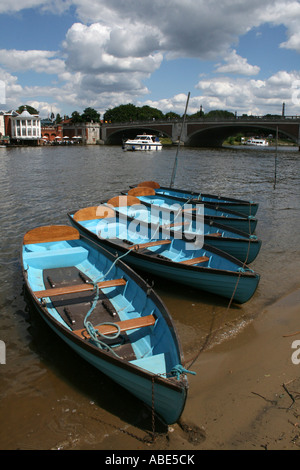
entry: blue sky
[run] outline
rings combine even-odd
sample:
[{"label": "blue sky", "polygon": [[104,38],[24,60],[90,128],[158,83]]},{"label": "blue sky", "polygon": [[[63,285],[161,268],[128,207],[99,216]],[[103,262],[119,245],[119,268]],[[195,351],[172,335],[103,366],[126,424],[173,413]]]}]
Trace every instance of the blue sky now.
[{"label": "blue sky", "polygon": [[[193,114],[202,106],[205,112],[215,109],[224,109],[241,114],[263,115],[269,113],[280,114],[284,102],[287,115],[300,115],[300,33],[300,1],[294,0],[190,0],[47,0],[0,0],[0,81],[0,110],[17,109],[22,103],[34,106],[44,118],[51,112],[69,115],[74,111],[81,112],[90,105],[103,115],[106,110],[122,104],[133,103],[139,106],[146,104],[160,109],[164,112],[173,111],[183,114],[187,93],[191,94],[188,113]],[[6,93],[1,96],[3,87]]]}]

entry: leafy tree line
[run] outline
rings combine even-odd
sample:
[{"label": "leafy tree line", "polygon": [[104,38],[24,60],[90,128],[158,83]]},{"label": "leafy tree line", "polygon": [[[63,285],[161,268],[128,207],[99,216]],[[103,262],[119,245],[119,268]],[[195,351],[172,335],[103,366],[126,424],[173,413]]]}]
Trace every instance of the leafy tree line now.
[{"label": "leafy tree line", "polygon": [[[107,110],[104,115],[103,120],[109,122],[123,122],[145,120],[166,120],[179,119],[182,117],[180,115],[174,112],[169,112],[165,114],[161,111],[155,108],[148,106],[138,107],[132,104],[127,104],[125,105],[121,105],[112,109]],[[233,113],[227,111],[219,110],[211,111],[205,114],[201,108],[197,113],[187,116],[187,119],[204,118],[221,118],[236,117]]]},{"label": "leafy tree line", "polygon": [[[176,113],[171,111],[165,114],[163,112],[156,108],[145,105],[146,106],[139,107],[130,103],[125,105],[121,105],[106,111],[103,117],[103,122],[121,122],[140,121],[163,120],[181,119],[182,116]],[[67,117],[72,123],[91,122],[100,122],[100,114],[94,109],[88,106],[81,115],[78,111],[72,112],[71,117]],[[198,119],[196,118],[211,119],[215,118],[218,119],[234,118],[236,114],[225,110],[212,110],[205,114],[201,107],[199,111],[191,115],[187,115],[187,119]],[[27,105],[26,108],[30,114],[39,114],[39,112],[31,106]],[[57,124],[63,120],[59,113],[57,114],[55,119],[53,114],[51,118]],[[23,105],[18,108],[17,112],[20,113],[24,110],[25,106]],[[267,115],[265,116],[273,117],[273,115]]]}]

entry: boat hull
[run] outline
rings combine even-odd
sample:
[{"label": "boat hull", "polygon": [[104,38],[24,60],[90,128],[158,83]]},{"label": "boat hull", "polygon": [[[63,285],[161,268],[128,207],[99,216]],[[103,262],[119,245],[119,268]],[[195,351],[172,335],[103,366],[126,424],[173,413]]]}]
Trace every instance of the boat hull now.
[{"label": "boat hull", "polygon": [[174,262],[162,257],[154,257],[137,252],[133,250],[128,250],[128,246],[120,246],[119,240],[115,240],[99,237],[91,229],[86,227],[74,219],[73,214],[68,214],[72,225],[77,228],[80,232],[108,250],[112,253],[118,256],[126,255],[126,263],[137,269],[197,289],[221,296],[239,303],[245,303],[252,297],[256,290],[260,279],[259,275],[251,270],[244,269],[241,262],[220,251],[215,248],[204,245],[204,249],[214,253],[222,258],[227,259],[239,266],[238,271],[232,271],[224,269],[216,269],[197,266],[188,266],[180,263]]},{"label": "boat hull", "polygon": [[158,151],[162,150],[162,145],[155,145],[157,144],[151,145],[147,144],[125,143],[123,149],[125,151],[134,151],[132,152],[139,151]]},{"label": "boat hull", "polygon": [[[150,196],[145,195],[141,196],[136,196],[140,201],[142,203],[149,207],[159,207],[166,209],[172,210],[172,207],[177,206],[179,210],[186,207],[193,211],[193,218],[202,213],[206,219],[211,222],[217,222],[229,228],[232,228],[249,234],[253,234],[257,226],[257,220],[253,215],[245,216],[238,212],[227,209],[222,209],[215,205],[200,202],[198,203],[188,203],[185,199],[160,195]],[[121,194],[128,194],[125,191]]]},{"label": "boat hull", "polygon": [[[154,375],[144,374],[139,370],[134,370],[133,366],[128,369],[121,366],[104,352],[97,350],[92,352],[83,348],[81,344],[77,344],[59,329],[49,321],[49,318],[43,318],[50,327],[73,351],[95,368],[136,397],[149,408],[154,410],[158,417],[166,424],[173,424],[178,421],[184,409],[187,397],[187,387],[183,386],[173,388],[163,383],[164,380]],[[42,313],[39,307],[37,307],[38,313]]]},{"label": "boat hull", "polygon": [[252,263],[257,257],[261,247],[262,242],[255,235],[251,235],[233,228],[220,224],[205,217],[199,228],[191,215],[182,214],[178,217],[170,210],[162,207],[158,208],[144,205],[134,205],[127,207],[120,207],[117,209],[119,213],[150,224],[171,227],[173,232],[177,234],[181,233],[182,237],[186,236],[191,239],[195,236],[200,239],[204,237],[204,242],[208,245],[228,253],[234,257],[247,264]]},{"label": "boat hull", "polygon": [[[25,235],[22,250],[22,263],[24,280],[32,302],[41,316],[48,325],[69,347],[90,364],[119,384],[148,406],[168,425],[178,421],[183,411],[187,396],[188,384],[185,373],[178,378],[171,371],[182,363],[183,357],[176,330],[172,320],[164,305],[152,289],[135,273],[121,261],[115,266],[115,257],[102,247],[83,237],[58,239],[51,241],[25,243]],[[130,347],[130,356],[125,360],[128,349],[120,349],[121,356],[100,346],[86,337],[87,329],[81,330],[79,324],[85,325],[84,318],[93,300],[93,287],[89,285],[93,277],[97,280],[102,272],[97,270],[99,265],[106,271],[119,277],[109,282],[123,281],[121,283],[102,288],[99,310],[109,318],[119,315],[121,320],[120,324],[128,323],[128,318],[140,319],[154,311],[155,320],[150,327],[141,328],[134,325],[130,332],[126,332],[126,341],[117,345],[114,350]],[[55,288],[49,276],[49,270],[53,276],[57,275],[57,279],[63,287]],[[117,313],[112,313],[102,304],[109,299]],[[84,278],[81,285],[76,285],[82,274],[92,276],[89,281]],[[71,312],[62,314],[63,305],[71,305]],[[66,291],[66,278],[62,278],[62,272],[67,273],[67,290],[71,288],[72,292]],[[52,286],[47,288],[45,279]],[[75,288],[77,294],[72,294]],[[158,338],[163,334],[163,340]],[[74,314],[72,322],[70,316]],[[165,373],[160,372],[163,368]]]},{"label": "boat hull", "polygon": [[180,198],[186,201],[188,200],[191,202],[203,202],[212,205],[217,205],[221,209],[235,211],[240,213],[246,216],[250,215],[255,216],[258,210],[259,204],[252,201],[245,200],[211,194],[192,191],[187,191],[182,189],[160,186],[154,188],[156,195],[162,195]]}]

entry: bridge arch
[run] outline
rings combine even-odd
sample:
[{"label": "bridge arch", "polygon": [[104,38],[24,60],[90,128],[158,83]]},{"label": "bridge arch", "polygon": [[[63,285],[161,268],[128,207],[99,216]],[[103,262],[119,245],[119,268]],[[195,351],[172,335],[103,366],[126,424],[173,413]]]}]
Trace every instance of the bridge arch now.
[{"label": "bridge arch", "polygon": [[[253,123],[249,124],[244,123],[226,124],[221,124],[211,125],[208,127],[203,127],[188,134],[185,144],[186,146],[197,147],[221,147],[224,141],[231,136],[234,136],[240,133],[247,135],[253,135],[267,136],[269,133],[276,137],[277,128],[276,124],[272,123],[260,124]],[[283,129],[279,128],[279,135],[287,137],[297,144],[298,142],[298,137],[287,129]]]},{"label": "bridge arch", "polygon": [[145,133],[148,134],[172,138],[172,125],[167,126],[149,125],[149,123],[145,125],[140,124],[136,125],[129,123],[127,126],[123,125],[119,127],[107,127],[105,134],[102,138],[105,144],[110,145],[121,145],[123,141],[130,138],[134,138],[136,135]]}]

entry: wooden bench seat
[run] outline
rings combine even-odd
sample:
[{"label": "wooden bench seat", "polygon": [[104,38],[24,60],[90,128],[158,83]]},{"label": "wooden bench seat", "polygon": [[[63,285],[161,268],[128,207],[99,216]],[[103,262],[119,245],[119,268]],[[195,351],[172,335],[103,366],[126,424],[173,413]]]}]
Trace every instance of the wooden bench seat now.
[{"label": "wooden bench seat", "polygon": [[[154,326],[156,319],[154,315],[146,315],[148,316],[139,317],[118,322],[114,323],[120,327],[120,333],[130,330],[148,326]],[[112,325],[100,325],[95,327],[101,334],[109,335],[117,333],[117,328]],[[73,333],[82,338],[88,339],[90,337],[86,330],[87,329],[81,329],[77,330],[74,330]]]},{"label": "wooden bench seat", "polygon": [[193,258],[179,262],[182,264],[188,265],[192,265],[200,263],[205,263],[203,262],[209,261],[209,257],[205,256],[201,256],[203,257]]},{"label": "wooden bench seat", "polygon": [[136,250],[137,250],[150,247],[153,246],[157,246],[166,244],[170,244],[171,242],[171,240],[158,240],[156,241],[150,242],[138,244],[132,246],[131,249]]},{"label": "wooden bench seat", "polygon": [[[39,298],[57,296],[65,294],[72,294],[82,292],[90,291],[94,290],[93,284],[88,283],[84,284],[73,285],[55,288],[48,289],[34,292],[35,296]],[[121,278],[120,279],[116,279],[99,282],[98,285],[99,288],[105,288],[126,285],[126,280]]]}]

